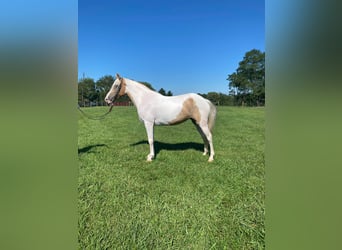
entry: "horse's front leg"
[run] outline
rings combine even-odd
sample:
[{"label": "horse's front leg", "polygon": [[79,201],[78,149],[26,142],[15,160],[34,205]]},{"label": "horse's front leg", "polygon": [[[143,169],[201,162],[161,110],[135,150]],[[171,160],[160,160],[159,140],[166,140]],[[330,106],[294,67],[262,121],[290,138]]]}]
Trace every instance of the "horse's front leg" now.
[{"label": "horse's front leg", "polygon": [[153,131],[154,123],[152,122],[144,121],[144,123],[146,130],[148,138],[148,140],[150,148],[150,152],[147,156],[147,161],[152,161],[155,155],[154,150],[154,136]]}]

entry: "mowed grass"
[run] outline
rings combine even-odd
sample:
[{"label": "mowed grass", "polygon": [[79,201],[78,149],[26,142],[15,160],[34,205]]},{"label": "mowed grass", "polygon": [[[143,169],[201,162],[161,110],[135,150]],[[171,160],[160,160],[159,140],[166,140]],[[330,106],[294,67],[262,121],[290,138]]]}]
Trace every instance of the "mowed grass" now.
[{"label": "mowed grass", "polygon": [[[265,249],[265,162],[264,158],[265,136],[264,108],[219,107],[213,135],[216,156],[214,162],[208,164],[208,156],[202,156],[203,142],[196,129],[190,121],[174,126],[155,126],[155,141],[156,159],[151,163],[146,162],[146,157],[149,152],[145,128],[138,118],[135,107],[114,107],[112,113],[104,119],[99,121],[89,120],[80,113],[78,122],[79,126],[78,152],[79,164],[79,249]],[[82,109],[90,115],[99,115],[108,111],[107,106]]]}]

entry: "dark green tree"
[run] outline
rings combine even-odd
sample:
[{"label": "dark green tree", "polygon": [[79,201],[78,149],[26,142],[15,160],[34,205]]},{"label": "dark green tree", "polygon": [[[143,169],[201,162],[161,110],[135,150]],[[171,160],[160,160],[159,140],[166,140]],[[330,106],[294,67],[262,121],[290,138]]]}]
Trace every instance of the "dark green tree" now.
[{"label": "dark green tree", "polygon": [[105,92],[107,93],[110,89],[114,82],[115,78],[111,75],[105,75],[96,81],[96,86],[97,90],[101,92]]},{"label": "dark green tree", "polygon": [[173,96],[173,93],[169,90],[166,94],[166,96]]},{"label": "dark green tree", "polygon": [[94,79],[90,78],[83,78],[79,80],[78,85],[78,101],[80,106],[90,106],[93,102],[97,100],[98,96],[98,92],[96,90],[95,83]]},{"label": "dark green tree", "polygon": [[247,52],[243,58],[243,60],[239,62],[239,66],[234,73],[230,74],[227,79],[229,83],[230,94],[234,96],[236,105],[240,105],[257,106],[265,104],[265,52],[261,52],[260,50],[253,49]]},{"label": "dark green tree", "polygon": [[220,105],[220,98],[219,93],[215,92],[208,92],[208,95],[207,93],[206,98],[212,102],[212,103],[216,105]]},{"label": "dark green tree", "polygon": [[234,97],[226,94],[215,92],[210,92],[206,94],[198,94],[205,98],[209,100],[214,104],[218,106],[230,106],[234,105],[234,100],[233,102]]},{"label": "dark green tree", "polygon": [[166,94],[166,92],[162,87],[158,92],[163,95],[165,96]]},{"label": "dark green tree", "polygon": [[106,105],[104,101],[105,97],[107,93],[110,89],[114,82],[115,78],[111,75],[105,75],[96,81],[96,90],[98,93],[98,104],[103,106]]}]

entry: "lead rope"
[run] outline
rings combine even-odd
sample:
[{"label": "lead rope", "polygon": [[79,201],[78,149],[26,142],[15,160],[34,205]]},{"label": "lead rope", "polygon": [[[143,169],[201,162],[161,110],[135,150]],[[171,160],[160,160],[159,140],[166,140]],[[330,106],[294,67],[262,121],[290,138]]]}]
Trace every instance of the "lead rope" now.
[{"label": "lead rope", "polygon": [[105,116],[106,116],[111,112],[113,107],[115,106],[113,105],[111,105],[110,109],[104,114],[100,116],[91,116],[87,114],[81,109],[79,105],[78,104],[78,109],[83,115],[89,119],[94,120],[100,120],[105,118]]}]

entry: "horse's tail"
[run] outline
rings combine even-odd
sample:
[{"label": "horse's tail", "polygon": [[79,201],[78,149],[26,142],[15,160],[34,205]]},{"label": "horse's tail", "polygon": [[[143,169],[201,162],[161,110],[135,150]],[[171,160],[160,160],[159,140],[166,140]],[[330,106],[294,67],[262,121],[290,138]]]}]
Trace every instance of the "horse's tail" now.
[{"label": "horse's tail", "polygon": [[217,112],[216,107],[212,102],[208,101],[210,108],[210,110],[208,118],[208,126],[211,132],[212,132],[212,130],[215,124],[216,114]]}]

